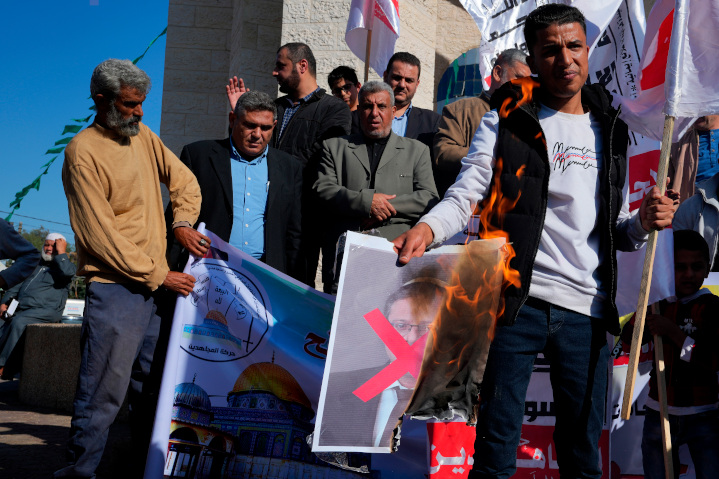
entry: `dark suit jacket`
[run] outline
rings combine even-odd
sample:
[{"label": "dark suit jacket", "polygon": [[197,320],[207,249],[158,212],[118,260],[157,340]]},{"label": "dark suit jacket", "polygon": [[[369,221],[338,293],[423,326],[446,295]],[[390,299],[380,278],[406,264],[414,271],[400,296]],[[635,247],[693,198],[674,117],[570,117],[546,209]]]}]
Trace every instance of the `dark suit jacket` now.
[{"label": "dark suit jacket", "polygon": [[375,396],[366,403],[353,394],[354,390],[381,371],[387,365],[383,366],[346,372],[335,372],[331,373],[328,381],[319,444],[323,446],[350,446],[373,447],[374,437],[374,426],[381,395]]},{"label": "dark suit jacket", "polygon": [[[302,179],[302,166],[300,161],[294,157],[273,148],[269,148],[267,159],[269,187],[265,218],[265,263],[278,270],[296,277],[299,273],[298,269],[298,255],[300,247]],[[202,192],[202,204],[197,224],[203,221],[208,229],[225,241],[229,240],[233,222],[233,196],[231,170],[230,139],[210,140],[196,142],[185,146],[180,157],[181,161],[191,169],[196,176]],[[172,215],[168,208],[170,215],[166,214],[168,225],[168,262],[172,269],[181,270],[187,259],[187,253],[175,239],[171,231]]]},{"label": "dark suit jacket", "polygon": [[[417,140],[427,145],[430,151],[432,155],[434,136],[438,129],[441,116],[433,111],[413,106],[408,117],[406,131],[404,137]],[[352,129],[351,134],[361,134],[359,115],[359,110],[355,110],[352,114]]]}]

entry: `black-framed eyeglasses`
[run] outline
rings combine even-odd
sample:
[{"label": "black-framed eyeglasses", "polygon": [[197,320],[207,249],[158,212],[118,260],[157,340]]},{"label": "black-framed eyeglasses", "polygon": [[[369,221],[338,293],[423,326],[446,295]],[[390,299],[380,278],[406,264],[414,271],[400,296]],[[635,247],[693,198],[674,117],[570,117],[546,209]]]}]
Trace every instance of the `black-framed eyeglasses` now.
[{"label": "black-framed eyeglasses", "polygon": [[431,324],[416,324],[405,322],[397,321],[399,322],[391,322],[392,326],[403,336],[409,334],[415,327],[419,335],[424,335],[430,330]]}]

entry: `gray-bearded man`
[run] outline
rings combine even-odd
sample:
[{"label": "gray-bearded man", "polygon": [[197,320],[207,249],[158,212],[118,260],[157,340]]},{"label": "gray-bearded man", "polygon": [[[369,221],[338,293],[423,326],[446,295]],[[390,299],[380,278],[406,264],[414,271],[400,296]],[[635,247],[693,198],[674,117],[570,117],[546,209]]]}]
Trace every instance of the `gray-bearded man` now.
[{"label": "gray-bearded man", "polygon": [[142,106],[150,87],[150,78],[128,60],[109,59],[97,66],[93,72],[90,88],[97,110],[94,122],[74,138],[66,148],[62,176],[78,253],[78,273],[88,281],[82,333],[81,362],[68,447],[68,466],[56,472],[54,477],[93,478],[102,456],[108,432],[129,389],[134,451],[130,457],[136,464],[127,477],[140,477],[147,451],[156,399],[155,390],[146,383],[152,362],[161,322],[156,310],[155,297],[160,287],[185,295],[193,289],[195,278],[183,273],[170,271],[165,258],[166,234],[160,183],[168,187],[174,216],[173,234],[194,256],[204,256],[210,240],[191,228],[199,214],[201,199],[200,188],[192,172],[142,122]]}]

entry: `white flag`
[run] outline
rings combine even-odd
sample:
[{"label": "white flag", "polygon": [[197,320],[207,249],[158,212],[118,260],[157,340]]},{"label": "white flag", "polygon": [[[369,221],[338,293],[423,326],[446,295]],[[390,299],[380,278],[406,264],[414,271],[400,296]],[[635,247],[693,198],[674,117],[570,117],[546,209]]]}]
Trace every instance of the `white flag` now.
[{"label": "white flag", "polygon": [[660,0],[654,5],[647,22],[647,32],[641,66],[641,90],[637,100],[621,99],[623,112],[622,119],[634,130],[661,140],[665,113],[675,117],[673,140],[677,141],[693,123],[697,117],[719,113],[719,41],[714,33],[719,30],[719,0],[675,0],[664,0]]},{"label": "white flag", "polygon": [[378,75],[382,76],[389,60],[394,52],[394,47],[400,31],[400,23],[398,9],[398,0],[352,0],[345,38],[346,43],[354,54],[363,61],[366,61],[366,49],[368,33],[372,29],[370,56],[369,65],[376,71]]}]

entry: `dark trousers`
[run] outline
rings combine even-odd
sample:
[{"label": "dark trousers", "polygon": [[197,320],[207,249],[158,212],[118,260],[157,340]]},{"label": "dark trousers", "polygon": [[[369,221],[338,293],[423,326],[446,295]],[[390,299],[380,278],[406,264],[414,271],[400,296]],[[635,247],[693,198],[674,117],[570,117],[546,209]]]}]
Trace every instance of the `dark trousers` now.
[{"label": "dark trousers", "polygon": [[516,472],[516,455],[525,409],[525,397],[537,354],[542,352],[550,362],[550,377],[555,403],[556,419],[554,437],[561,478],[601,478],[598,444],[603,425],[609,355],[605,332],[600,323],[590,317],[531,298],[520,310],[515,325],[497,328],[490,350],[480,394],[481,398],[473,467],[469,479],[508,478]]},{"label": "dark trousers", "polygon": [[[133,443],[141,446],[149,443],[155,404],[144,385],[149,375],[161,323],[152,294],[142,285],[92,283],[87,288],[81,343],[81,362],[75,399],[68,451],[69,466],[56,472],[55,477],[92,478],[101,460],[110,427],[118,413],[129,387],[130,417],[133,434]],[[145,447],[139,454],[148,454]],[[138,431],[143,431],[142,437],[137,437]],[[144,465],[144,456],[138,460]]]}]

